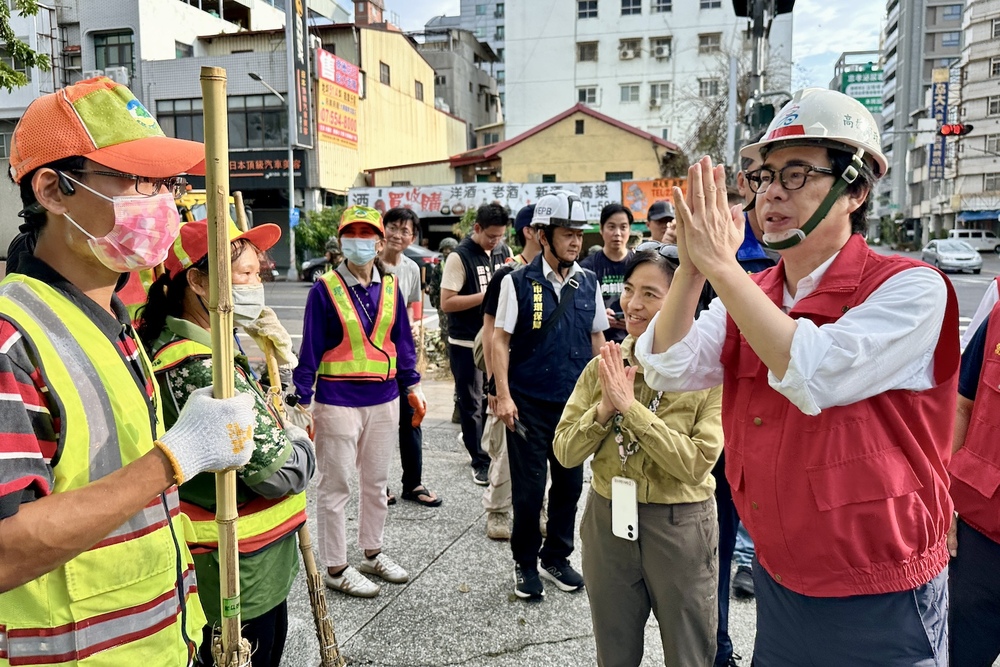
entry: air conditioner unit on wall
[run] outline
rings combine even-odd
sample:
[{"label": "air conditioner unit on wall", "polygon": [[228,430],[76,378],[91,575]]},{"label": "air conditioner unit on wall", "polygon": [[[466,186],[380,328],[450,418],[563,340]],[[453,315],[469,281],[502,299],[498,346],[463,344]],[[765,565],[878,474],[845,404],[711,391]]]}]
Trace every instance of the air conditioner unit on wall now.
[{"label": "air conditioner unit on wall", "polygon": [[82,72],[82,77],[84,80],[102,76],[106,75],[103,70],[98,69],[96,70],[86,70]]},{"label": "air conditioner unit on wall", "polygon": [[651,97],[649,103],[650,108],[657,108],[661,106],[661,99],[656,97]]},{"label": "air conditioner unit on wall", "polygon": [[668,59],[670,56],[670,51],[669,47],[662,46],[658,46],[654,48],[653,53],[654,57],[658,59]]},{"label": "air conditioner unit on wall", "polygon": [[128,68],[120,66],[115,67],[109,67],[104,70],[105,76],[120,84],[127,86],[129,85],[130,77]]},{"label": "air conditioner unit on wall", "polygon": [[629,49],[621,49],[619,52],[619,56],[621,60],[625,60],[634,59],[637,54],[635,50]]}]

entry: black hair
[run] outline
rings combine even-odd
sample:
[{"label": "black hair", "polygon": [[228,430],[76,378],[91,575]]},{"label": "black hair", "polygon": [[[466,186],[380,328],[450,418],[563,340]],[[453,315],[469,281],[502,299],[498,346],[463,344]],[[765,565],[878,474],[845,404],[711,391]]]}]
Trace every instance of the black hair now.
[{"label": "black hair", "polygon": [[[157,339],[166,327],[166,317],[171,316],[179,319],[184,313],[184,302],[188,286],[188,272],[193,270],[207,274],[209,260],[207,254],[191,266],[173,275],[164,273],[152,283],[148,291],[146,303],[137,312],[136,318],[139,322],[137,332],[141,341],[147,349],[151,350],[153,342]],[[248,248],[259,251],[251,242],[244,238],[238,238],[231,242],[231,261],[235,262]]]},{"label": "black hair", "polygon": [[20,214],[24,221],[19,228],[21,232],[38,234],[44,227],[47,221],[47,212],[38,202],[32,184],[34,176],[40,169],[47,168],[62,172],[80,172],[86,169],[86,158],[79,156],[73,156],[54,161],[41,166],[23,175],[18,185],[23,208]]},{"label": "black hair", "polygon": [[[867,188],[867,194],[861,205],[850,214],[851,232],[865,234],[868,229],[867,217],[871,207],[872,193],[876,179],[875,173],[866,161],[854,182],[847,186],[843,196],[858,196]],[[845,150],[827,148],[828,154],[834,174],[838,178],[851,163],[853,153]]]},{"label": "black hair", "polygon": [[516,230],[515,235],[515,239],[517,244],[522,248],[526,245],[526,239],[524,233],[525,228],[521,228]]},{"label": "black hair", "polygon": [[494,202],[481,205],[477,210],[475,222],[483,229],[496,226],[507,226],[509,222],[508,214],[504,208],[499,203]]},{"label": "black hair", "polygon": [[618,203],[609,203],[602,208],[600,215],[600,227],[602,228],[609,218],[614,215],[619,213],[623,213],[627,216],[629,224],[630,225],[634,223],[634,217],[631,211],[626,207]]},{"label": "black hair", "polygon": [[675,271],[675,265],[664,256],[654,249],[646,250],[636,251],[628,261],[623,276],[623,283],[629,280],[632,274],[638,266],[647,263],[651,263],[656,265],[660,268],[667,280],[668,286],[671,282]]},{"label": "black hair", "polygon": [[419,216],[413,210],[403,207],[395,207],[388,210],[383,217],[383,222],[384,226],[400,221],[409,221],[411,224],[411,228],[414,238],[418,237],[420,230]]}]

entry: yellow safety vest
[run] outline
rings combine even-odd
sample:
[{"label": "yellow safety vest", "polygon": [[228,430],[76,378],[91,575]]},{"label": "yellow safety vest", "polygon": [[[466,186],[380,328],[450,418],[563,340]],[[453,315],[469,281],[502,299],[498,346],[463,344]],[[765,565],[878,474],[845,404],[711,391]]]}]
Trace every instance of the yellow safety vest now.
[{"label": "yellow safety vest", "polygon": [[329,271],[321,277],[341,321],[343,336],[341,342],[322,356],[318,371],[319,379],[331,381],[388,381],[395,378],[397,358],[395,346],[390,337],[396,314],[396,300],[395,277],[391,274],[382,275],[382,289],[371,336],[366,334],[353,301],[347,293],[346,285],[337,271]]},{"label": "yellow safety vest", "polygon": [[[186,518],[179,511],[177,488],[173,486],[96,545],[49,573],[0,595],[0,667],[30,665],[97,667],[125,665],[176,667],[188,664],[206,621],[198,598],[193,562],[184,540]],[[148,453],[154,447],[146,399],[114,345],[84,313],[60,292],[37,280],[15,273],[0,283],[0,314],[14,322],[37,358],[51,398],[50,405],[59,405],[61,454],[54,468],[54,494],[71,491],[104,477]],[[159,402],[156,398],[157,430],[162,430]],[[149,361],[138,345],[143,363],[151,371]]]},{"label": "yellow safety vest", "polygon": [[[296,530],[305,522],[306,496],[304,492],[275,499],[270,499],[258,496],[238,506],[237,534],[239,538],[239,553],[246,555],[254,553],[276,542]],[[213,512],[193,503],[181,500],[181,509],[191,520],[192,532],[189,538],[189,547],[193,553],[205,553],[218,550],[218,529]],[[210,357],[212,352],[210,347],[189,339],[183,339],[165,345],[153,354],[153,367],[157,376],[191,358]]]}]

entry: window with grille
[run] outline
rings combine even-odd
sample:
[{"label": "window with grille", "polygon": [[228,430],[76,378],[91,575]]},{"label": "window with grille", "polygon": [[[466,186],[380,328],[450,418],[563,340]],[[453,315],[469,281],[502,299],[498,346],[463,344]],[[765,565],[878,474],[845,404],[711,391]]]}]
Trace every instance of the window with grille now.
[{"label": "window with grille", "polygon": [[672,37],[655,37],[650,39],[650,50],[653,57],[660,59],[665,59],[670,57],[672,53]]},{"label": "window with grille", "polygon": [[620,86],[620,101],[623,103],[631,103],[639,101],[640,93],[640,88],[639,84],[626,84]]},{"label": "window with grille", "polygon": [[577,19],[598,18],[598,4],[597,0],[578,0],[577,5]]},{"label": "window with grille", "polygon": [[721,0],[700,0],[700,9],[710,9],[721,8]]},{"label": "window with grille", "polygon": [[9,158],[12,136],[16,123],[12,121],[0,121],[0,159],[7,159]]},{"label": "window with grille", "polygon": [[650,91],[651,105],[653,100],[662,101],[669,99],[670,95],[670,82],[661,82],[659,83],[652,83],[650,87]]},{"label": "window with grille", "polygon": [[95,67],[102,70],[109,67],[122,66],[127,68],[130,73],[134,73],[133,62],[133,53],[134,45],[133,34],[131,30],[94,34],[95,62]]},{"label": "window with grille", "polygon": [[989,116],[1000,115],[1000,96],[994,96],[988,98],[987,103],[987,112]]},{"label": "window with grille", "polygon": [[577,102],[589,105],[593,105],[597,103],[597,87],[582,87],[577,89],[578,95]]},{"label": "window with grille", "polygon": [[380,82],[386,85],[390,85],[391,78],[390,77],[390,66],[384,63],[385,62],[380,62]]},{"label": "window with grille", "polygon": [[989,174],[984,174],[984,192],[991,192],[1000,191],[1000,173],[991,173]]},{"label": "window with grille", "polygon": [[990,77],[1000,77],[1000,57],[992,57],[990,61]]},{"label": "window with grille", "polygon": [[596,62],[598,59],[598,42],[577,43],[577,62]]},{"label": "window with grille", "polygon": [[651,13],[664,13],[672,11],[672,0],[652,0],[651,7]]},{"label": "window with grille", "polygon": [[720,95],[720,80],[716,79],[699,79],[699,97],[705,98],[706,97],[714,97]]},{"label": "window with grille", "polygon": [[415,96],[417,100],[422,101],[424,100],[424,90],[423,83],[419,81],[415,81]]},{"label": "window with grille", "polygon": [[621,15],[637,15],[641,14],[642,0],[621,0]]},{"label": "window with grille", "polygon": [[630,38],[628,39],[621,39],[619,42],[619,51],[632,51],[635,55],[640,51],[642,42],[641,38]]},{"label": "window with grille", "polygon": [[993,39],[1000,39],[1000,19],[993,19],[992,24],[992,31],[991,31]]},{"label": "window with grille", "polygon": [[719,53],[721,50],[721,33],[699,34],[699,53],[704,54]]}]

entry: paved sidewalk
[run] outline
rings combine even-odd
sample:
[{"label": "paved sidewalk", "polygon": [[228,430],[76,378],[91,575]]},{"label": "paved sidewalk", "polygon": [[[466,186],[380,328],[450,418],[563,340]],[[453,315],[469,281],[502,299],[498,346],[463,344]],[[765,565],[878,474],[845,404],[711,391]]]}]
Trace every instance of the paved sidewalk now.
[{"label": "paved sidewalk", "polygon": [[[424,482],[445,500],[440,508],[426,508],[401,499],[389,511],[384,549],[410,573],[411,581],[404,585],[384,584],[380,596],[367,601],[328,591],[329,608],[342,651],[352,664],[388,667],[441,667],[449,665],[531,666],[581,666],[595,664],[595,650],[586,591],[569,594],[547,585],[544,602],[526,603],[513,597],[513,570],[508,543],[488,540],[485,536],[485,515],[480,500],[483,489],[472,482],[467,452],[457,438],[459,427],[451,423],[452,382],[424,380],[430,410],[424,423]],[[317,645],[304,581],[300,575],[290,597],[290,629],[283,665],[289,667],[316,665]],[[747,657],[742,665],[749,665],[749,650],[753,635],[754,604],[733,600],[731,615],[737,652]],[[647,628],[645,665],[663,665],[657,626],[652,618]],[[356,544],[356,500],[348,505],[349,558],[354,565],[361,556]],[[390,486],[398,495],[400,471],[397,454],[390,473]],[[580,568],[579,550],[571,557],[575,567]],[[314,489],[310,489],[310,510],[314,509]]]}]

